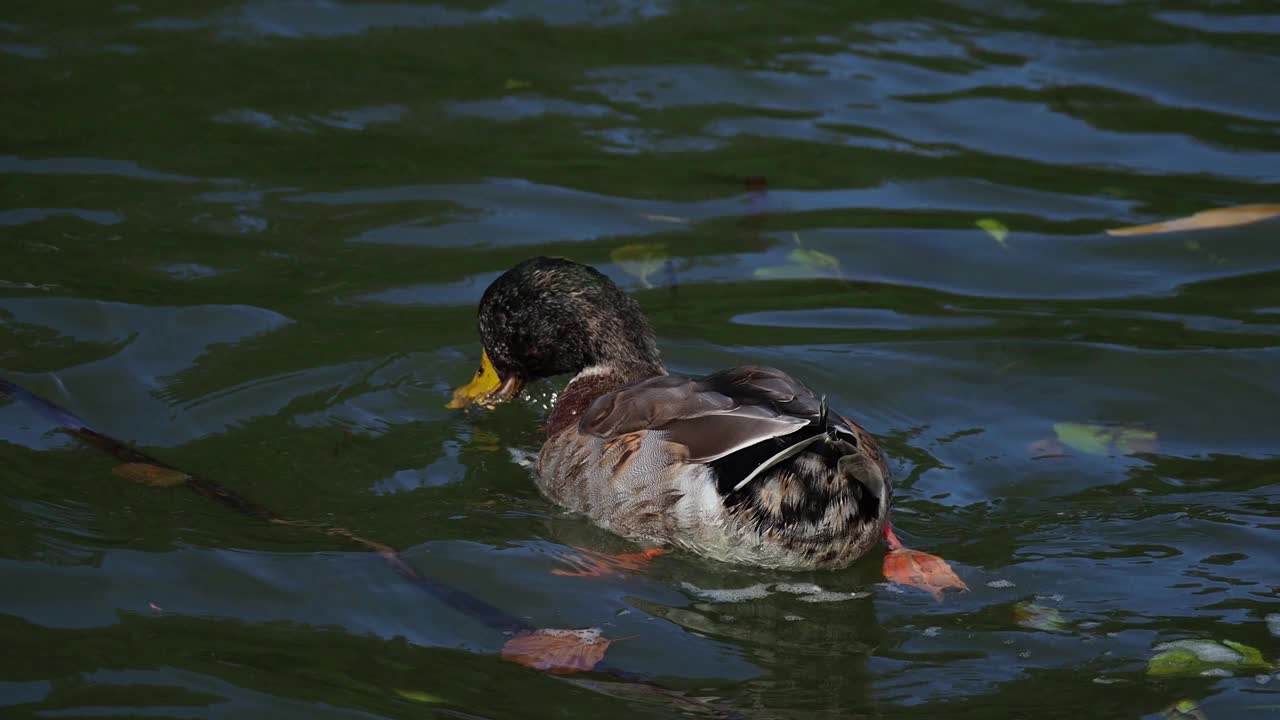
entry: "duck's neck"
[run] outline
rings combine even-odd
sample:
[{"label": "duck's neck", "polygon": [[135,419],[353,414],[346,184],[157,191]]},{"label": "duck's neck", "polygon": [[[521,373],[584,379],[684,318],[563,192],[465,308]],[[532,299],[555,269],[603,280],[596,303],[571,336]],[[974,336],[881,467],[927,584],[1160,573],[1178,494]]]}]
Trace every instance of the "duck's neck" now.
[{"label": "duck's neck", "polygon": [[558,397],[546,424],[547,437],[552,437],[576,422],[581,415],[593,401],[602,395],[647,378],[667,374],[663,367],[642,367],[609,363],[590,366],[577,373],[570,381]]}]

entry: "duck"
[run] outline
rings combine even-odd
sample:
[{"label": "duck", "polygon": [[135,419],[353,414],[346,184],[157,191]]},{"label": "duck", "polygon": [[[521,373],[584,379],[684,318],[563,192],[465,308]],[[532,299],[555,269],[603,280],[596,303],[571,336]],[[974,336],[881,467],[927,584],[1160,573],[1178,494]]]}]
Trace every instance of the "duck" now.
[{"label": "duck", "polygon": [[[549,500],[618,535],[649,547],[682,549],[714,560],[784,570],[840,569],[861,558],[885,539],[893,551],[903,550],[888,521],[894,487],[884,452],[870,432],[829,405],[825,397],[782,369],[757,365],[737,366],[695,377],[670,373],[661,359],[654,330],[637,302],[598,269],[562,257],[533,257],[505,271],[486,288],[478,307],[478,330],[483,351],[474,378],[454,391],[449,407],[492,407],[515,399],[531,381],[571,374],[545,421],[545,439],[532,469],[536,485]],[[919,572],[920,557],[899,573]]]}]

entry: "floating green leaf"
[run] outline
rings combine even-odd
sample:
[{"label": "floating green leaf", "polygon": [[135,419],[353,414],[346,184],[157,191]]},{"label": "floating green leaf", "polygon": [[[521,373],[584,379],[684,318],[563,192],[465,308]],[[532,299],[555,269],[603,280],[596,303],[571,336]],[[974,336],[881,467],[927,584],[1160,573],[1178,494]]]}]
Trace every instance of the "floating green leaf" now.
[{"label": "floating green leaf", "polygon": [[811,277],[816,274],[839,277],[841,273],[839,260],[832,255],[816,250],[801,247],[797,247],[788,253],[788,265],[762,267],[752,271],[755,277],[763,279],[798,278]]},{"label": "floating green leaf", "polygon": [[758,268],[753,271],[753,276],[759,279],[781,279],[811,277],[812,273],[804,267],[795,265],[783,265],[781,266],[770,266]]},{"label": "floating green leaf", "polygon": [[668,259],[665,244],[657,243],[633,243],[616,248],[610,252],[610,259],[627,273],[641,280],[645,287],[652,287],[649,277],[663,267]]},{"label": "floating green leaf", "polygon": [[1113,442],[1120,451],[1127,454],[1141,452],[1152,452],[1156,449],[1158,442],[1158,437],[1155,431],[1138,428],[1126,427],[1117,429]]},{"label": "floating green leaf", "polygon": [[1074,449],[1091,454],[1106,454],[1110,436],[1107,428],[1081,423],[1062,422],[1054,424],[1053,428],[1056,436],[1061,443]]},{"label": "floating green leaf", "polygon": [[1013,609],[1015,622],[1021,627],[1049,632],[1065,632],[1068,628],[1068,624],[1058,609],[1027,602],[1020,602]]},{"label": "floating green leaf", "polygon": [[403,698],[414,702],[432,704],[445,703],[447,701],[440,697],[423,691],[404,689],[394,689],[395,693]]},{"label": "floating green leaf", "polygon": [[1105,455],[1112,448],[1123,454],[1154,451],[1159,443],[1156,431],[1130,426],[1115,426],[1068,422],[1054,423],[1053,428],[1059,442],[1068,447],[1090,454]]},{"label": "floating green leaf", "polygon": [[1244,659],[1244,665],[1249,667],[1270,669],[1270,664],[1266,662],[1260,651],[1254,647],[1228,640],[1224,640],[1223,644],[1232,649],[1240,653]]},{"label": "floating green leaf", "polygon": [[1207,716],[1201,711],[1198,705],[1194,700],[1188,699],[1183,699],[1178,701],[1164,711],[1164,718],[1167,720],[1207,720]]},{"label": "floating green leaf", "polygon": [[511,91],[527,89],[532,87],[532,82],[525,80],[514,78],[508,78],[505,82],[504,86],[506,90]]},{"label": "floating green leaf", "polygon": [[1156,655],[1149,661],[1148,674],[1159,676],[1188,676],[1247,670],[1268,670],[1272,669],[1257,649],[1237,642],[1187,639],[1159,644],[1155,646]]},{"label": "floating green leaf", "polygon": [[788,258],[792,263],[818,271],[840,274],[840,264],[838,259],[833,256],[817,250],[802,248],[797,248],[788,253]]},{"label": "floating green leaf", "polygon": [[1009,232],[1008,228],[1001,222],[994,218],[982,218],[976,221],[975,225],[979,228],[985,231],[998,243],[1004,247],[1008,247],[1005,241]]}]

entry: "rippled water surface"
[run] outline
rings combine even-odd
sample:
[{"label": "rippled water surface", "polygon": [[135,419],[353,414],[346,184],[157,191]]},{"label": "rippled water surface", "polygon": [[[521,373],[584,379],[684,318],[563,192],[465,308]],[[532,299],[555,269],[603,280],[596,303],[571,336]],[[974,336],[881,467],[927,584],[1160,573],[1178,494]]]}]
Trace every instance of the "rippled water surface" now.
[{"label": "rippled water surface", "polygon": [[[411,568],[539,627],[598,627],[612,639],[607,672],[560,678],[501,660],[504,634],[432,596],[347,539],[248,518],[181,488],[132,483],[111,472],[115,460],[60,433],[30,408],[0,400],[0,715],[7,717],[629,717],[1158,718],[1182,700],[1211,720],[1280,717],[1280,677],[1261,665],[1151,674],[1157,644],[1186,639],[1241,643],[1276,663],[1280,648],[1280,223],[1120,238],[1103,231],[1226,206],[1280,202],[1280,14],[1272,1],[794,3],[537,0],[435,2],[144,0],[126,3],[9,3],[0,8],[0,238],[0,373],[165,461],[221,483],[298,522],[341,527],[400,549]],[[972,590],[940,601],[884,584],[878,553],[841,572],[784,574],[730,567],[675,553],[645,571],[598,578],[552,575],[572,546],[617,553],[637,550],[542,500],[519,459],[536,448],[551,382],[492,414],[445,410],[449,388],[471,374],[478,354],[473,308],[485,286],[505,268],[535,253],[595,263],[641,301],[672,369],[692,374],[748,362],[790,370],[883,439],[898,485],[895,520],[906,542],[949,559]],[[779,583],[813,583],[840,596],[788,592]]]}]

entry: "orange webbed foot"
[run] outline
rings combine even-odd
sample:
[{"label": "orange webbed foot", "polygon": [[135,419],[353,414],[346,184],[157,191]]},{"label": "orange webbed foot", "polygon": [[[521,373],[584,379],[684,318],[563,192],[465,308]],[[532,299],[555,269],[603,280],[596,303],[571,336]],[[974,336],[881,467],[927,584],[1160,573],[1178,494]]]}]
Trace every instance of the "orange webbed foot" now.
[{"label": "orange webbed foot", "polygon": [[964,591],[969,589],[944,559],[932,554],[907,548],[900,542],[890,527],[886,525],[885,538],[891,549],[884,559],[883,573],[887,579],[895,583],[915,587],[929,592],[936,600],[941,601],[945,589]]},{"label": "orange webbed foot", "polygon": [[566,555],[562,559],[576,569],[553,569],[550,573],[562,576],[585,577],[599,577],[629,572],[642,573],[648,570],[654,559],[666,553],[662,548],[651,548],[639,553],[611,554],[597,552],[574,546],[577,555]]}]

